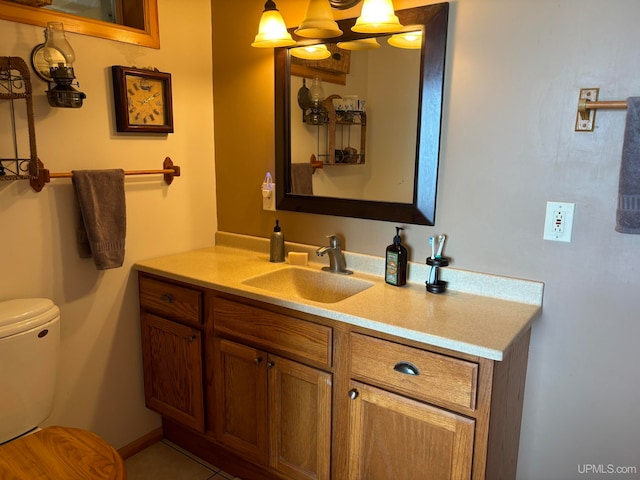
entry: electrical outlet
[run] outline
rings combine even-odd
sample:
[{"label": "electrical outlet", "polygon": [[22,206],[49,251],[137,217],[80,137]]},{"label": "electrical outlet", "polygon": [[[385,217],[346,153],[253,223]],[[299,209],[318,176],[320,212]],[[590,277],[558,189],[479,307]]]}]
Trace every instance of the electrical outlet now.
[{"label": "electrical outlet", "polygon": [[572,228],[575,204],[574,203],[552,202],[547,202],[545,221],[544,234],[543,238],[547,240],[565,242],[571,242]]}]

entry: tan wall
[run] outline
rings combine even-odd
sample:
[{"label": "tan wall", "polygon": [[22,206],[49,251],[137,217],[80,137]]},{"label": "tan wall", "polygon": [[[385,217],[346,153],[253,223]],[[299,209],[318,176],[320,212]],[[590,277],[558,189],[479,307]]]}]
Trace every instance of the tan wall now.
[{"label": "tan wall", "polygon": [[[136,280],[130,266],[139,259],[211,245],[216,227],[214,181],[210,2],[206,0],[183,2],[160,0],[161,49],[157,50],[73,34],[67,36],[76,53],[76,74],[87,99],[82,109],[51,109],[45,98],[46,83],[34,78],[35,124],[39,157],[52,172],[99,168],[158,169],[167,155],[183,168],[183,175],[168,188],[159,176],[126,178],[127,229],[125,266],[98,273],[91,260],[78,258],[74,241],[75,216],[74,193],[69,179],[54,180],[36,195],[26,182],[0,182],[0,299],[35,296],[52,298],[61,308],[62,349],[56,403],[47,424],[62,424],[94,430],[119,448],[160,425],[158,416],[144,407]],[[154,66],[173,75],[175,134],[157,137],[115,134],[110,65]],[[0,21],[0,56],[20,56],[28,62],[32,47],[43,42],[43,28]],[[7,132],[0,132],[1,141],[7,141]]]},{"label": "tan wall", "polygon": [[[405,226],[405,235],[413,260],[421,262],[428,256],[428,236],[445,232],[450,237],[446,249],[455,267],[545,281],[544,315],[533,329],[519,465],[519,479],[581,478],[576,465],[600,462],[639,467],[637,452],[640,436],[636,421],[639,390],[637,375],[636,343],[640,335],[637,292],[640,267],[640,237],[614,233],[618,176],[625,112],[598,111],[596,133],[574,133],[578,92],[581,87],[601,87],[601,99],[617,99],[640,94],[637,47],[640,4],[635,0],[573,0],[551,1],[521,0],[458,0],[451,3],[436,227]],[[219,229],[267,237],[275,218],[280,218],[286,239],[319,245],[329,233],[339,232],[346,237],[346,249],[381,256],[394,235],[393,223],[287,212],[262,212],[259,188],[266,171],[274,169],[273,84],[272,51],[250,48],[264,1],[214,1],[214,58],[218,215]],[[573,241],[569,244],[542,241],[546,200],[576,202]],[[292,27],[302,19],[306,2],[299,0],[277,0],[278,7]],[[408,2],[394,1],[396,8],[409,7]]]}]

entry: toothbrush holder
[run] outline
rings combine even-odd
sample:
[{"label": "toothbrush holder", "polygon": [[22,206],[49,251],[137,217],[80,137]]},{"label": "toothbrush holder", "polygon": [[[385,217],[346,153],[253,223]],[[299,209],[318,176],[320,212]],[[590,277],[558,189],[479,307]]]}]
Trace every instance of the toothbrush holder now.
[{"label": "toothbrush holder", "polygon": [[429,273],[429,279],[425,282],[427,292],[436,294],[445,293],[447,286],[447,282],[439,279],[439,268],[449,266],[449,258],[445,257],[436,257],[438,258],[427,257],[426,263],[431,266]]}]

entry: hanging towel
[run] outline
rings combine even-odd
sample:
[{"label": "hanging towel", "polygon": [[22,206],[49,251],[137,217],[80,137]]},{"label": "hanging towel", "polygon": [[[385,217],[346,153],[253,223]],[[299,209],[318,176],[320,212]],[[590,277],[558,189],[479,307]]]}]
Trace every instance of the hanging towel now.
[{"label": "hanging towel", "polygon": [[618,201],[616,216],[616,226],[615,230],[621,233],[640,234],[640,97],[629,97],[627,101],[627,112],[619,180]]},{"label": "hanging towel", "polygon": [[292,185],[292,193],[302,195],[313,195],[313,185],[312,180],[313,168],[311,163],[291,163]]},{"label": "hanging towel", "polygon": [[[78,232],[78,245],[81,258],[89,251],[98,270],[103,270],[120,267],[124,261],[124,254],[126,227],[126,210],[124,190],[124,170],[120,169],[112,170],[80,170],[72,171],[72,179],[80,209],[82,222]],[[88,242],[89,250],[85,246]]]}]

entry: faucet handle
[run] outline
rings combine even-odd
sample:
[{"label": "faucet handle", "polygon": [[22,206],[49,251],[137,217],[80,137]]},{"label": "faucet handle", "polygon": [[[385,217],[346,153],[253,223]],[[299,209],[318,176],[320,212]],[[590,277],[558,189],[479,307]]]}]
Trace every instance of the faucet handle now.
[{"label": "faucet handle", "polygon": [[332,234],[325,237],[329,239],[330,245],[333,248],[341,248],[342,246],[341,239],[336,234]]}]

